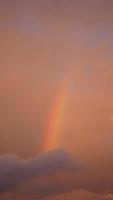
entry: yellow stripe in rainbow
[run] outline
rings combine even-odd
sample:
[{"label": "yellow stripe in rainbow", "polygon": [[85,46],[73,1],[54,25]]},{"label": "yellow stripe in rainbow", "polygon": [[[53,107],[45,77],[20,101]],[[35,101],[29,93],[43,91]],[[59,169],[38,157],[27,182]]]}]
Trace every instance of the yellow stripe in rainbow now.
[{"label": "yellow stripe in rainbow", "polygon": [[63,81],[62,85],[59,90],[54,103],[52,107],[52,110],[49,117],[49,121],[47,127],[47,128],[44,145],[44,150],[49,150],[55,148],[58,144],[58,139],[59,141],[61,127],[62,121],[64,115],[64,111],[67,103],[68,93],[67,87],[68,85],[68,81],[66,80],[64,81]]}]

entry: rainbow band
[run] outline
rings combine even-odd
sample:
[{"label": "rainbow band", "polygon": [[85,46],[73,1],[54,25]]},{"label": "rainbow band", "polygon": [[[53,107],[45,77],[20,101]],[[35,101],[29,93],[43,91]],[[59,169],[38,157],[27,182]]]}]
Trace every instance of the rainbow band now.
[{"label": "rainbow band", "polygon": [[62,121],[64,114],[65,109],[67,102],[68,93],[67,88],[68,81],[66,79],[62,84],[62,85],[59,90],[54,103],[52,107],[52,110],[49,117],[49,121],[47,127],[47,129],[45,139],[44,148],[45,150],[49,150],[54,148],[57,147],[57,146],[59,142],[58,139],[59,141],[61,127]]}]

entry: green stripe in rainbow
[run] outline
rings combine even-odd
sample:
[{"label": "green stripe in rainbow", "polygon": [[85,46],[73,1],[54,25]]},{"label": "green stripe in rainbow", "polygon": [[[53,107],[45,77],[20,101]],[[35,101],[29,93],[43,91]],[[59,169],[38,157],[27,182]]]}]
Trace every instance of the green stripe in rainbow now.
[{"label": "green stripe in rainbow", "polygon": [[57,146],[59,142],[58,140],[59,140],[61,132],[60,132],[61,130],[62,120],[64,116],[64,114],[65,108],[67,104],[68,92],[67,88],[68,82],[66,79],[62,84],[59,90],[54,103],[52,107],[52,110],[49,117],[49,121],[47,125],[46,135],[44,141],[45,141],[44,144],[44,150],[49,150],[54,148],[57,147]]}]

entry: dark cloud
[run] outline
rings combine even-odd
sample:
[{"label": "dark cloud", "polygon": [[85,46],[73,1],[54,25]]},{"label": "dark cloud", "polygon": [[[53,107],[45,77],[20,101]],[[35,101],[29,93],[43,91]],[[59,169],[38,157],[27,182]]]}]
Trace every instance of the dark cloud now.
[{"label": "dark cloud", "polygon": [[[73,161],[71,159],[65,151],[61,149],[51,151],[33,158],[27,159],[28,160],[20,159],[15,155],[6,155],[0,156],[0,192],[6,192],[16,188],[18,186],[23,183],[28,182],[33,178],[43,176],[50,175],[54,175],[59,172],[68,172],[77,171],[79,168],[77,164]],[[38,187],[34,186],[34,191],[36,187],[36,191],[45,190],[45,193],[49,194],[51,189],[54,194],[55,193],[63,191],[64,189],[62,191],[62,187],[53,185],[49,185],[49,184],[41,186],[41,184],[40,183]]]},{"label": "dark cloud", "polygon": [[87,175],[91,172],[89,167],[80,167],[82,166],[71,159],[67,152],[62,149],[57,149],[32,158],[26,159],[20,159],[14,154],[0,156],[0,194],[2,200],[13,199],[27,199],[31,200],[47,198],[56,195],[66,193],[71,193],[75,191],[84,190],[88,191],[95,194],[96,197],[102,195],[109,199],[109,193],[111,198],[113,189],[112,182],[108,180],[101,179],[100,177],[92,178]]}]

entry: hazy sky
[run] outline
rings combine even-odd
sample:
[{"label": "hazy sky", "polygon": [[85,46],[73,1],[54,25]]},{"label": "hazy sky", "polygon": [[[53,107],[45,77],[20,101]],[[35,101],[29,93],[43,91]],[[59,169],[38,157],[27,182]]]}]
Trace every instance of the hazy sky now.
[{"label": "hazy sky", "polygon": [[[82,164],[86,170],[82,171],[82,175],[58,175],[53,182],[61,181],[59,176],[68,181],[70,185],[75,185],[77,179],[80,191],[73,191],[68,193],[45,198],[45,200],[61,200],[59,199],[80,200],[84,199],[91,200],[112,200],[113,184],[113,103],[113,0],[17,0],[0,0],[0,155],[14,153],[21,157],[35,156],[45,151],[44,145],[47,135],[48,123],[54,103],[62,87],[62,83],[65,78],[69,80],[66,89],[67,100],[60,123],[57,140],[55,147],[62,148],[69,152],[73,159]],[[8,198],[7,193],[3,200]],[[16,199],[22,199],[22,196]]]}]

